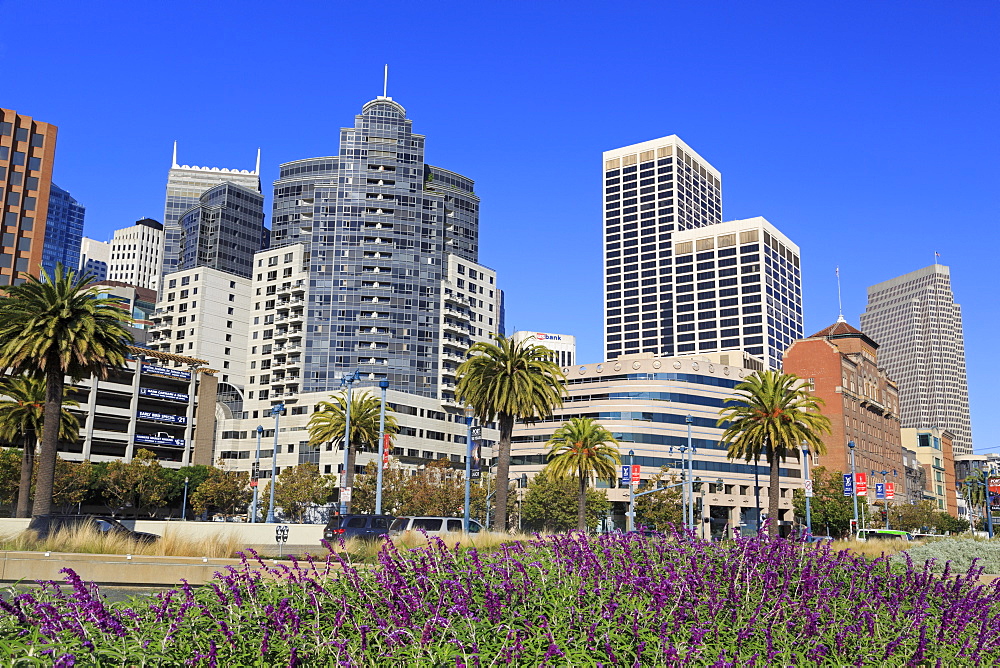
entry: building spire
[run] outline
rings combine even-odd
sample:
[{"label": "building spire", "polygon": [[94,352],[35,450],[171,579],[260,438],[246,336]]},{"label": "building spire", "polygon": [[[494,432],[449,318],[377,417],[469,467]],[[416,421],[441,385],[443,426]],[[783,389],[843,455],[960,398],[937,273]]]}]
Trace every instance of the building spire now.
[{"label": "building spire", "polygon": [[388,68],[388,64],[385,64],[384,69],[383,95],[383,97],[387,97],[387,90]]},{"label": "building spire", "polygon": [[260,175],[260,165],[261,149],[258,147],[257,151],[256,162],[254,174]]},{"label": "building spire", "polygon": [[838,300],[839,313],[837,321],[838,323],[842,322],[846,322],[843,313],[841,290],[841,285],[839,273],[839,266],[837,266],[835,271],[837,280]]},{"label": "building spire", "polygon": [[179,166],[177,162],[177,141],[175,140],[173,144],[173,148],[172,165],[173,168],[177,168]]}]

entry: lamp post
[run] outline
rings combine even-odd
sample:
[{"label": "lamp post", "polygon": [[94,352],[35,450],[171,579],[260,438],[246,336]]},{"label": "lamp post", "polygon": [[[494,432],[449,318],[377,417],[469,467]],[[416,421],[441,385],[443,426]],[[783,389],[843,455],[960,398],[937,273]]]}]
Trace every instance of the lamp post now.
[{"label": "lamp post", "polygon": [[184,491],[182,505],[182,517],[185,522],[186,520],[186,506],[187,502],[189,481],[189,477],[186,476],[184,483]]},{"label": "lamp post", "polygon": [[274,440],[272,454],[272,461],[271,474],[269,488],[269,504],[267,516],[265,520],[266,523],[275,523],[276,519],[274,514],[275,498],[276,476],[276,457],[278,449],[279,419],[284,409],[284,404],[280,403],[272,406],[271,411],[275,421],[274,430]]},{"label": "lamp post", "polygon": [[258,476],[254,480],[254,484],[252,490],[253,495],[252,500],[251,518],[250,523],[256,523],[258,509],[259,479],[260,451],[262,434],[264,430],[263,426],[259,425],[256,429],[257,437],[256,453],[255,457],[254,470],[253,474]]},{"label": "lamp post", "polygon": [[[635,526],[634,510],[635,508],[635,493],[634,486],[631,480],[631,475],[630,473],[629,490],[629,509],[626,518],[626,531],[630,532],[635,530]],[[630,449],[628,453],[629,459],[629,469],[631,473],[634,458],[634,450]]]},{"label": "lamp post", "polygon": [[468,534],[470,527],[470,509],[471,487],[471,474],[472,444],[472,425],[475,413],[475,409],[470,406],[465,408],[465,415],[467,427],[467,437],[465,463],[463,530]]},{"label": "lamp post", "polygon": [[879,472],[883,478],[883,501],[885,517],[885,527],[888,531],[889,527],[888,502],[887,483],[887,479],[888,471],[883,470]]},{"label": "lamp post", "polygon": [[377,473],[376,503],[375,514],[382,515],[383,474],[388,454],[386,450],[385,426],[386,394],[389,383],[387,380],[382,380],[378,383],[381,390],[381,399],[379,433],[379,457]]},{"label": "lamp post", "polygon": [[348,512],[348,505],[345,497],[347,493],[349,477],[348,471],[351,443],[350,430],[352,406],[351,396],[352,384],[361,378],[357,370],[352,374],[345,374],[341,379],[341,386],[346,388],[345,417],[344,456],[342,485],[340,492],[340,514],[345,516]]},{"label": "lamp post", "polygon": [[687,485],[688,501],[688,516],[686,519],[691,530],[695,531],[694,522],[694,502],[693,473],[693,449],[692,430],[693,418],[690,414],[685,417],[685,422],[687,426],[687,452],[685,453],[688,465]]},{"label": "lamp post", "polygon": [[851,485],[853,505],[853,512],[855,532],[860,528],[858,524],[858,514],[857,491],[856,487],[857,483],[855,472],[855,455],[854,451],[856,446],[855,442],[852,440],[848,442],[848,446],[850,454],[850,459],[851,477],[852,485]]},{"label": "lamp post", "polygon": [[810,537],[812,535],[811,524],[811,501],[812,491],[809,466],[809,459],[810,453],[807,443],[803,443],[804,467],[804,471],[806,483],[805,494],[806,519],[807,533]]}]

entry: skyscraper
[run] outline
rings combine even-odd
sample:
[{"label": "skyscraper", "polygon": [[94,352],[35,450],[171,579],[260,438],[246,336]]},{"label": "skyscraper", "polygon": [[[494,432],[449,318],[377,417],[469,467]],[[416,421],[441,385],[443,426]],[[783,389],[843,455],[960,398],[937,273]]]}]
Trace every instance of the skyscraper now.
[{"label": "skyscraper", "polygon": [[253,266],[253,255],[268,245],[267,231],[264,226],[263,197],[258,191],[227,182],[209,188],[202,194],[197,205],[183,213],[179,219],[180,234],[178,270],[207,267],[245,278],[250,278]]},{"label": "skyscraper", "polygon": [[869,287],[867,309],[861,316],[862,331],[879,344],[880,361],[899,386],[901,423],[904,428],[930,429],[938,426],[954,434],[953,445],[956,456],[973,453],[961,309],[955,302],[951,287],[949,267],[936,264]]},{"label": "skyscraper", "polygon": [[119,282],[154,291],[159,291],[161,277],[159,271],[161,264],[164,230],[163,225],[153,219],[140,219],[132,226],[115,231],[111,245],[111,257],[107,280]]},{"label": "skyscraper", "polygon": [[675,135],[604,152],[605,330],[605,359],[614,359],[623,354],[651,352],[667,356],[677,353],[673,272],[673,233],[721,222],[721,174]]},{"label": "skyscraper", "polygon": [[260,193],[259,169],[260,165],[260,153],[258,149],[256,165],[254,171],[181,165],[177,164],[177,146],[175,141],[172,165],[168,175],[163,221],[165,238],[162,260],[162,275],[175,271],[180,264],[182,229],[179,219],[186,211],[201,204],[201,195],[214,186],[228,182]]},{"label": "skyscraper", "polygon": [[50,191],[42,259],[42,267],[50,276],[54,275],[57,264],[61,264],[67,269],[76,269],[79,265],[85,213],[85,208],[66,191],[53,184]]},{"label": "skyscraper", "polygon": [[3,226],[0,242],[0,286],[23,282],[22,272],[38,276],[41,265],[56,143],[57,129],[54,125],[37,121],[29,116],[19,114],[15,111],[0,108],[0,220]]}]

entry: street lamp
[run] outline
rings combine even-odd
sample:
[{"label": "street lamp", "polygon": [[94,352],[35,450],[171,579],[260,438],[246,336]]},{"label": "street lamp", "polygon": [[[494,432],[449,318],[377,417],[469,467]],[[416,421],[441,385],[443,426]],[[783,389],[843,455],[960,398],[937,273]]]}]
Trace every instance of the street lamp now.
[{"label": "street lamp", "polygon": [[813,493],[810,476],[809,463],[810,452],[808,448],[808,443],[803,442],[803,447],[802,447],[804,459],[805,488],[804,493],[805,493],[806,515],[807,535],[812,536],[811,523],[811,498]]},{"label": "street lamp", "polygon": [[254,476],[252,492],[253,491],[251,517],[250,522],[255,524],[258,510],[259,474],[261,440],[262,434],[264,430],[263,426],[259,425],[256,430],[257,436],[257,441],[255,461],[252,475]]},{"label": "street lamp", "polygon": [[472,435],[472,425],[475,414],[475,409],[469,406],[464,409],[467,426],[467,437],[465,463],[465,478],[464,501],[463,528],[467,534],[470,528],[470,506],[471,484]]},{"label": "street lamp", "polygon": [[883,502],[885,517],[885,528],[889,530],[889,517],[888,512],[889,506],[888,502],[887,479],[888,471],[884,470],[879,471],[883,478]]},{"label": "street lamp", "polygon": [[383,474],[388,458],[388,453],[386,449],[385,424],[386,398],[386,392],[389,385],[388,380],[382,380],[378,383],[381,390],[380,425],[379,426],[379,457],[377,473],[376,505],[375,514],[380,516],[382,513]]},{"label": "street lamp", "polygon": [[684,417],[687,425],[687,443],[688,451],[686,455],[688,462],[688,502],[689,524],[691,530],[695,531],[694,520],[694,490],[693,455],[694,451],[693,449],[692,430],[693,418],[690,414]]},{"label": "street lamp", "polygon": [[278,449],[279,419],[284,409],[284,403],[275,404],[271,409],[271,413],[275,420],[274,429],[274,440],[272,454],[272,461],[271,474],[269,488],[270,495],[268,512],[265,521],[267,523],[276,523],[274,512],[275,500],[276,474],[276,457]]},{"label": "street lamp", "polygon": [[857,483],[855,472],[855,455],[854,451],[856,446],[855,442],[852,440],[847,443],[849,449],[850,457],[851,479],[852,483],[851,488],[853,504],[853,515],[855,532],[860,528],[858,524],[858,514],[857,491],[856,487]]},{"label": "street lamp", "polygon": [[340,514],[345,516],[348,512],[348,504],[346,499],[349,479],[348,471],[351,443],[350,432],[351,414],[352,410],[351,393],[352,386],[354,382],[360,380],[360,375],[358,369],[352,374],[345,374],[341,379],[341,386],[346,388],[345,421],[344,452],[343,477],[340,493]]}]

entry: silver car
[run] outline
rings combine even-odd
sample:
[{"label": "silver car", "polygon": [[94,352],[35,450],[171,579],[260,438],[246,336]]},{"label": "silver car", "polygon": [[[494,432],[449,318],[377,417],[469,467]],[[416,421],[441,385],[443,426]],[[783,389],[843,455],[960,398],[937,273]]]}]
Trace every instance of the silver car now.
[{"label": "silver car", "polygon": [[[437,516],[403,516],[395,519],[389,529],[389,535],[398,535],[406,531],[422,531],[430,535],[442,536],[449,533],[462,533],[464,520],[460,518]],[[475,534],[484,530],[480,523],[470,519],[469,534]]]}]

